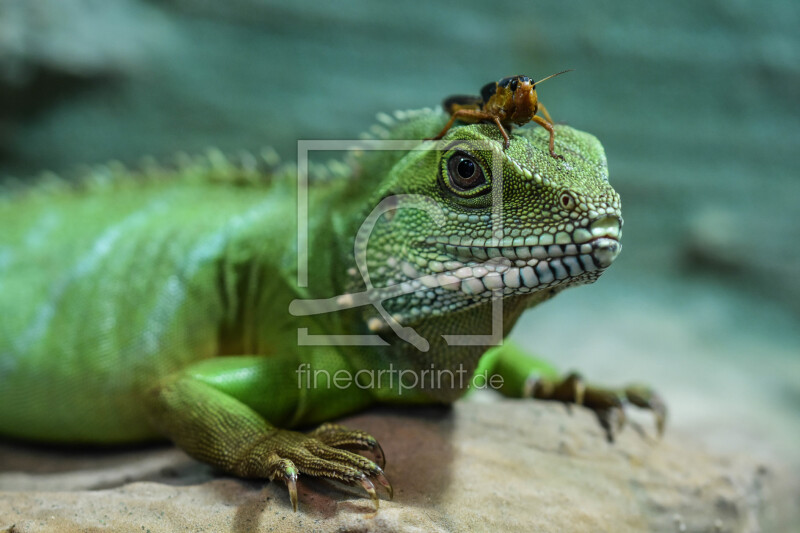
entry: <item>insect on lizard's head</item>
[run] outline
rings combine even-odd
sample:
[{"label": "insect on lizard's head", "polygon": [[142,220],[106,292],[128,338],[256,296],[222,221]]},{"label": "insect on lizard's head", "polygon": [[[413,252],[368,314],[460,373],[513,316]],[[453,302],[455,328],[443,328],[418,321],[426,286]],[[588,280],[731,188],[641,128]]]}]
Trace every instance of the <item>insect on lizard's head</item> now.
[{"label": "insect on lizard's head", "polygon": [[595,281],[619,254],[622,222],[619,197],[609,183],[605,153],[597,138],[562,125],[556,128],[556,148],[566,159],[557,160],[549,155],[547,133],[542,127],[515,131],[509,148],[503,151],[501,134],[494,125],[476,124],[452,129],[441,141],[427,149],[411,151],[393,167],[390,192],[398,198],[395,208],[376,223],[367,256],[374,286],[400,286],[402,295],[387,302],[387,308],[405,323],[489,302],[492,296],[520,297]]},{"label": "insect on lizard's head", "polygon": [[534,81],[527,76],[519,75],[501,80],[501,83],[506,82],[508,90],[512,93],[513,107],[515,111],[514,115],[526,116],[525,122],[529,121],[531,115],[535,114],[538,106],[537,95],[535,89]]}]

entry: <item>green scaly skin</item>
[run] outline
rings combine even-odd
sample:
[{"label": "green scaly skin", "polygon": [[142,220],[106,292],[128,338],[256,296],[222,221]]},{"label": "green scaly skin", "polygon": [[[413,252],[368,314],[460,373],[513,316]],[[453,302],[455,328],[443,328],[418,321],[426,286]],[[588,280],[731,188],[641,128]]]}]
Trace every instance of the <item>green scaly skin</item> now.
[{"label": "green scaly skin", "polygon": [[[605,152],[595,137],[564,126],[557,127],[557,161],[548,154],[546,133],[539,128],[516,131],[506,152],[495,126],[479,124],[453,128],[439,143],[420,143],[419,150],[362,152],[327,167],[313,166],[309,195],[307,286],[297,286],[296,174],[290,167],[270,168],[249,157],[233,164],[216,152],[200,159],[180,158],[178,165],[133,172],[114,164],[95,170],[77,187],[53,177],[28,190],[0,194],[0,433],[15,438],[57,443],[127,443],[167,437],[192,456],[236,476],[286,480],[296,509],[296,479],[300,473],[362,485],[377,503],[374,481],[392,491],[379,465],[353,450],[373,451],[382,464],[382,451],[373,436],[328,423],[307,434],[282,429],[321,423],[379,402],[402,404],[454,401],[466,391],[475,368],[504,376],[503,394],[588,404],[608,429],[624,400],[664,413],[659,399],[645,388],[614,391],[586,386],[572,375],[564,379],[547,364],[528,356],[515,346],[448,345],[443,335],[491,334],[491,294],[502,295],[502,334],[506,335],[522,312],[570,286],[593,282],[619,253],[620,202],[608,181]],[[449,370],[435,387],[400,388],[397,380],[360,387],[309,386],[299,368],[328,372]],[[388,197],[397,208],[377,218],[368,239],[360,244],[373,288],[369,293],[398,324],[389,323],[373,306],[347,306],[367,287],[354,257],[354,237],[372,210]],[[440,112],[418,111],[383,118],[388,139],[422,139],[434,135],[447,119]],[[483,195],[453,190],[447,162],[461,149],[484,171]],[[368,346],[299,345],[298,327],[313,335],[377,335],[384,341]],[[346,310],[316,314],[287,312],[301,301],[333,298]],[[392,331],[400,325],[414,329],[426,343],[407,343]],[[502,213],[491,211],[502,200]]]}]

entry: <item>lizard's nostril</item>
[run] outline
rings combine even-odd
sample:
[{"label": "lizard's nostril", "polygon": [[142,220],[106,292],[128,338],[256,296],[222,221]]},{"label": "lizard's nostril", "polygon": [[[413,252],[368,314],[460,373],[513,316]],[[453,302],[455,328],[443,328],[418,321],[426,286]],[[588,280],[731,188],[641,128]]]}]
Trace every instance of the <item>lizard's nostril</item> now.
[{"label": "lizard's nostril", "polygon": [[573,209],[576,203],[574,198],[569,192],[563,192],[560,199],[562,206],[566,209]]}]

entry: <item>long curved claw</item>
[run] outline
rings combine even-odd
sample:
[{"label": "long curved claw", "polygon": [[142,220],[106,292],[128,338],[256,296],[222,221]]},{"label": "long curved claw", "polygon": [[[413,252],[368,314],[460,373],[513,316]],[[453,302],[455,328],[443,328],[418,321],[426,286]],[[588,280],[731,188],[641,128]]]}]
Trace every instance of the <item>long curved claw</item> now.
[{"label": "long curved claw", "polygon": [[615,439],[615,435],[619,433],[626,423],[626,416],[624,411],[622,408],[614,407],[596,410],[595,413],[598,420],[606,435],[607,440],[609,443],[613,443]]},{"label": "long curved claw", "polygon": [[600,410],[595,412],[596,416],[601,427],[605,433],[607,441],[610,443],[614,443],[614,434],[612,429],[611,418],[611,410]]},{"label": "long curved claw", "polygon": [[360,480],[362,486],[370,496],[375,505],[377,511],[379,507],[379,498],[375,489],[374,485],[367,476],[363,476]]},{"label": "long curved claw", "polygon": [[[358,432],[364,435],[361,443],[352,443],[351,446],[353,448],[365,450],[371,453],[376,463],[381,469],[385,468],[386,461],[384,452],[379,442],[372,436],[362,432]],[[342,444],[341,447],[348,448],[347,444]]]},{"label": "long curved claw", "polygon": [[381,468],[381,470],[373,476],[387,491],[389,499],[393,499],[393,488],[391,484],[386,477],[384,473]]},{"label": "long curved claw", "polygon": [[297,512],[298,501],[297,486],[298,471],[294,464],[291,460],[279,458],[275,453],[268,459],[272,464],[272,470],[271,479],[281,478],[286,483],[290,498],[294,512]]},{"label": "long curved claw", "polygon": [[385,455],[381,445],[377,440],[374,440],[374,446],[372,450],[373,454],[378,465],[381,469],[385,469],[386,462]]},{"label": "long curved claw", "polygon": [[615,436],[625,425],[626,419],[623,402],[620,398],[620,394],[614,391],[593,387],[586,387],[584,406],[595,412],[599,422],[605,433],[608,442],[614,442]]},{"label": "long curved claw", "polygon": [[292,476],[285,478],[290,497],[290,499],[294,512],[297,512],[298,503],[297,486],[296,480],[298,475],[294,474]]}]

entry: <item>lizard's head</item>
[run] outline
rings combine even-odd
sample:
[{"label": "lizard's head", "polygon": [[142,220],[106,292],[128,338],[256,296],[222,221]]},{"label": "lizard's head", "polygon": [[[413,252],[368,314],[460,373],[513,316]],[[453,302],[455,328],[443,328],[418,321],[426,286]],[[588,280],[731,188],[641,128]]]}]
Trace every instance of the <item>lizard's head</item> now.
[{"label": "lizard's head", "polygon": [[514,131],[509,148],[503,152],[500,131],[493,125],[477,124],[453,128],[441,141],[424,143],[397,160],[380,192],[385,213],[375,220],[368,244],[367,264],[374,287],[398,286],[404,295],[387,300],[384,306],[404,324],[490,301],[492,294],[518,297],[595,281],[619,254],[622,222],[619,197],[609,183],[604,149],[595,137],[565,126],[556,126],[556,152],[564,155],[564,160],[553,159],[547,150],[547,131],[537,127]]}]

